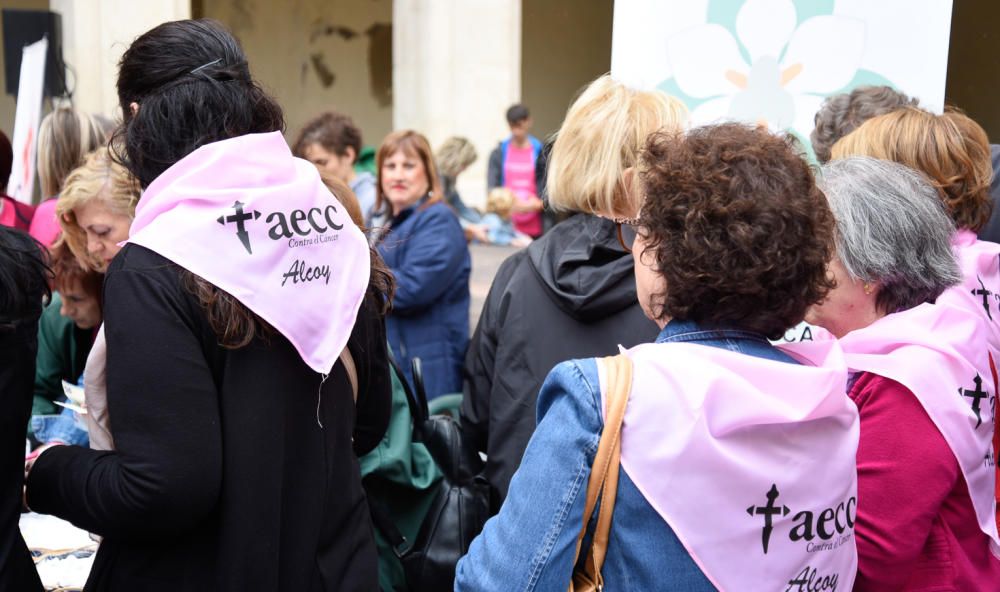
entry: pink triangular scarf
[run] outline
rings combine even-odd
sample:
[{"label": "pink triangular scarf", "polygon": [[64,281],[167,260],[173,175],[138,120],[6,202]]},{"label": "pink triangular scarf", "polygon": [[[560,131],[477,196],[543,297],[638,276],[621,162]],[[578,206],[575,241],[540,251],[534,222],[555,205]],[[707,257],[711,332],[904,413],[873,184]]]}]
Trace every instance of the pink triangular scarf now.
[{"label": "pink triangular scarf", "polygon": [[335,196],[325,187],[312,163],[293,157],[280,132],[247,135],[202,146],[169,168],[152,182],[140,199],[128,242],[145,246],[226,291],[288,339],[311,369],[323,374],[329,373],[349,338],[369,282],[370,258],[367,241]]},{"label": "pink triangular scarf", "polygon": [[987,535],[984,540],[996,556],[1000,558],[1000,538],[996,527],[995,476],[996,462],[993,451],[994,410],[996,393],[989,371],[988,353],[986,348],[988,329],[978,316],[958,307],[939,303],[921,305],[912,309],[889,315],[862,329],[853,331],[840,339],[850,370],[870,372],[899,382],[915,395],[952,450],[967,484],[981,529]]},{"label": "pink triangular scarf", "polygon": [[659,515],[670,525],[688,552],[713,584],[720,590],[851,589],[858,563],[852,525],[856,514],[856,454],[859,434],[857,410],[845,395],[847,372],[837,342],[830,340],[782,347],[805,364],[801,365],[763,359],[714,347],[684,343],[645,344],[625,352],[634,361],[633,384],[623,424],[621,465]]}]

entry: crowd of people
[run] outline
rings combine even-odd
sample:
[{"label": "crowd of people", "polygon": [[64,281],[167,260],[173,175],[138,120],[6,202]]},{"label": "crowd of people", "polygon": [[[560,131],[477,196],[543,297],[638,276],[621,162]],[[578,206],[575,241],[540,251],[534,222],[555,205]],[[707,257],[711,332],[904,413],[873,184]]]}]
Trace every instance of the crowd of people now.
[{"label": "crowd of people", "polygon": [[[1000,590],[997,361],[1000,348],[1000,152],[974,120],[953,107],[938,115],[896,89],[866,86],[825,100],[809,145],[759,124],[691,125],[684,103],[658,90],[636,91],[605,75],[590,83],[571,105],[557,134],[546,143],[532,136],[528,108],[515,104],[505,114],[512,133],[489,154],[486,212],[465,204],[455,181],[478,157],[467,138],[451,137],[436,150],[418,130],[394,130],[371,152],[350,116],[327,111],[306,123],[289,146],[281,107],[255,80],[238,41],[217,21],[165,22],[136,39],[121,57],[117,86],[121,122],[63,107],[46,116],[39,130],[38,168],[43,201],[33,208],[3,195],[0,207],[0,387],[1,413],[0,590],[42,589],[17,525],[24,510],[62,517],[101,540],[85,590],[810,590]],[[475,329],[469,329],[472,242],[523,246],[499,266]],[[455,399],[454,430],[427,435],[426,406]],[[780,343],[787,330],[808,321],[812,341]],[[0,180],[9,177],[11,145],[0,139]],[[470,483],[449,483],[459,466],[478,466]]]}]

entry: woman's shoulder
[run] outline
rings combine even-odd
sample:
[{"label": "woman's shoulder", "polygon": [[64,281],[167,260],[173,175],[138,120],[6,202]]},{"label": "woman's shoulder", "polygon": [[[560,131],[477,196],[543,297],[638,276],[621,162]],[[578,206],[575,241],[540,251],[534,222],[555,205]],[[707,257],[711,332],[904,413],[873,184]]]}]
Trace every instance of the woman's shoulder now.
[{"label": "woman's shoulder", "polygon": [[597,358],[587,358],[565,361],[557,364],[549,373],[542,385],[537,402],[537,416],[539,421],[556,406],[572,406],[585,424],[594,424],[589,419],[596,418],[598,427],[602,424],[600,408],[601,394]]}]

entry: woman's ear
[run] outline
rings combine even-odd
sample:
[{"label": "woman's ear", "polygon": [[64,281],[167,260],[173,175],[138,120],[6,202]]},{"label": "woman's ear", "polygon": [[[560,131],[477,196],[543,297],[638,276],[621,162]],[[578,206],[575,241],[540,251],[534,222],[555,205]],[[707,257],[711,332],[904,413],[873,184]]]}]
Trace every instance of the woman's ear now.
[{"label": "woman's ear", "polygon": [[136,102],[131,102],[129,105],[130,112],[133,117],[137,115],[139,108],[139,104]]}]

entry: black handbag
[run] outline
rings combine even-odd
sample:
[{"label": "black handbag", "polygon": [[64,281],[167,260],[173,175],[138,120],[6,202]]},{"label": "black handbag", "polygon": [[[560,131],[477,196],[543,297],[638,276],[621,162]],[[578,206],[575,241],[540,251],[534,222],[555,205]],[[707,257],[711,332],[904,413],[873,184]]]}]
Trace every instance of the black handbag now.
[{"label": "black handbag", "polygon": [[390,512],[380,500],[368,499],[374,525],[391,545],[400,559],[409,589],[415,591],[453,590],[456,564],[467,552],[472,541],[481,531],[489,515],[489,485],[482,473],[484,463],[477,453],[463,447],[460,425],[450,416],[438,415],[430,416],[423,384],[420,360],[415,358],[412,364],[415,394],[394,362],[394,367],[401,379],[413,420],[413,440],[424,444],[443,474],[434,499],[413,541],[407,541],[393,523]]}]

